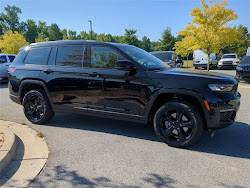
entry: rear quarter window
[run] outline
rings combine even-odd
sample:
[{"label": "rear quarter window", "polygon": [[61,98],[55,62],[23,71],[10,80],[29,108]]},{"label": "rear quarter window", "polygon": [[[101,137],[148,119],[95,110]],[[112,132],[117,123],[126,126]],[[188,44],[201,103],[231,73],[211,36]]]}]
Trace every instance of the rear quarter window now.
[{"label": "rear quarter window", "polygon": [[29,51],[22,50],[24,51],[20,51],[16,58],[14,59],[13,64],[16,64],[23,63],[24,59],[26,56],[28,52]]},{"label": "rear quarter window", "polygon": [[46,65],[47,63],[51,48],[36,48],[38,49],[33,49],[29,50],[27,57],[25,59],[24,63],[27,64],[42,65]]}]

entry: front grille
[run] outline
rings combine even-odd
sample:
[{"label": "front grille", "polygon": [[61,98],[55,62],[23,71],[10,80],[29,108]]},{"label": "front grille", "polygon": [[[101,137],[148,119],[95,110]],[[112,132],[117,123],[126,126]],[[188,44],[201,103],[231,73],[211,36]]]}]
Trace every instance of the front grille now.
[{"label": "front grille", "polygon": [[247,68],[243,68],[243,71],[250,72],[250,67],[245,67]]},{"label": "front grille", "polygon": [[221,123],[223,121],[230,121],[234,120],[235,116],[235,112],[233,111],[228,111],[224,112],[220,112],[220,119]]},{"label": "front grille", "polygon": [[223,65],[232,65],[234,63],[231,61],[225,61],[224,60]]}]

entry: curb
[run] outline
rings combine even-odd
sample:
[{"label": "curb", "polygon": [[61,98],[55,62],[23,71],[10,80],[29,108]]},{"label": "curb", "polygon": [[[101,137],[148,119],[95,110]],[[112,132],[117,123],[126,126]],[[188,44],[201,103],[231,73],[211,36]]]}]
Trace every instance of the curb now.
[{"label": "curb", "polygon": [[3,171],[8,165],[12,160],[14,156],[16,149],[16,139],[15,135],[7,126],[1,125],[0,126],[1,131],[5,134],[5,140],[2,147],[0,149],[0,173],[1,175]]}]

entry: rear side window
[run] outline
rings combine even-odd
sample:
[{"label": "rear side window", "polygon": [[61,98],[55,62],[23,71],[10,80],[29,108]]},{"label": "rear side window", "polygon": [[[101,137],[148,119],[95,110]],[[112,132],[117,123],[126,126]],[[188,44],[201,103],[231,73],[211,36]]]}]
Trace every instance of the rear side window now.
[{"label": "rear side window", "polygon": [[9,55],[8,57],[11,63],[12,62],[13,62],[15,58],[15,56],[11,56]]},{"label": "rear side window", "polygon": [[39,48],[35,49],[31,49],[28,54],[24,62],[26,64],[44,65],[46,65],[48,60],[49,55],[51,48]]},{"label": "rear side window", "polygon": [[85,63],[85,59],[84,57],[85,51],[85,47],[83,46],[63,46],[58,48],[57,55],[56,65],[61,66],[81,67],[83,67]]},{"label": "rear side window", "polygon": [[[4,63],[7,63],[7,59],[5,55],[4,56],[0,56],[0,58],[3,61],[2,63],[4,62]],[[1,63],[1,62],[0,63]]]},{"label": "rear side window", "polygon": [[26,56],[28,52],[29,51],[22,50],[24,51],[20,51],[16,58],[14,59],[13,64],[22,63],[23,63],[23,61]]}]

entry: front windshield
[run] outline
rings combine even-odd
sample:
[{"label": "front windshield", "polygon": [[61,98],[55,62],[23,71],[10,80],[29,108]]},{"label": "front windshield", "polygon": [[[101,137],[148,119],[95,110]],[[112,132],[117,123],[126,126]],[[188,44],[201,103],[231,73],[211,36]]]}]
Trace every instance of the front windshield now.
[{"label": "front windshield", "polygon": [[250,56],[247,56],[243,57],[243,58],[241,62],[241,64],[250,64]]},{"label": "front windshield", "polygon": [[236,58],[236,55],[224,55],[223,54],[222,59],[229,58]]},{"label": "front windshield", "polygon": [[139,48],[131,46],[119,46],[119,50],[120,49],[125,53],[128,55],[137,62],[144,67],[145,67],[150,70],[154,70],[166,68],[169,68],[169,66],[164,63],[159,59],[147,52]]},{"label": "front windshield", "polygon": [[158,58],[164,62],[166,62],[173,61],[174,57],[173,53],[153,53],[155,54],[151,54]]}]

